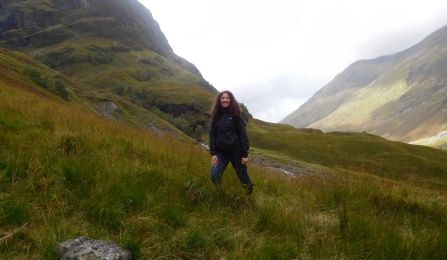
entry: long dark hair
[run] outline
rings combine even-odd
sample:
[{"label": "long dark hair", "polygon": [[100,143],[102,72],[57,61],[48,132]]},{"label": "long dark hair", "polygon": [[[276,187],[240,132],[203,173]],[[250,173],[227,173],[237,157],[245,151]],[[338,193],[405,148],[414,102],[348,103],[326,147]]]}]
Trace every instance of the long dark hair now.
[{"label": "long dark hair", "polygon": [[222,107],[220,100],[223,94],[228,94],[230,98],[230,104],[228,108],[230,112],[233,117],[240,117],[242,112],[240,107],[234,96],[230,91],[226,90],[221,92],[217,95],[217,96],[214,102],[211,115],[212,121],[215,121],[222,114],[224,107]]}]

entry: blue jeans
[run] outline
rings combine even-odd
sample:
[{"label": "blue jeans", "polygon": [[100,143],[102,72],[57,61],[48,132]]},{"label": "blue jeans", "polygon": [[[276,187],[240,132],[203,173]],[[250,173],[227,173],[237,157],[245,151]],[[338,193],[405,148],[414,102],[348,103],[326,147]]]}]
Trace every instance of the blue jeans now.
[{"label": "blue jeans", "polygon": [[211,168],[211,179],[213,183],[218,184],[222,183],[222,177],[225,170],[230,161],[239,179],[242,184],[250,184],[252,183],[247,170],[247,166],[241,164],[242,156],[240,150],[236,150],[232,152],[227,154],[217,152],[218,161],[218,165]]}]

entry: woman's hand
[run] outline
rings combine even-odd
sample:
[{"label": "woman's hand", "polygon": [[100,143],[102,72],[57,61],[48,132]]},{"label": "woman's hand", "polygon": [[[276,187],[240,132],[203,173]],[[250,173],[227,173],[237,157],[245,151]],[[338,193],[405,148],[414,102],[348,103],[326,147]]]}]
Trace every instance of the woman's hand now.
[{"label": "woman's hand", "polygon": [[247,164],[249,160],[248,157],[243,157],[241,161],[242,165],[246,165]]},{"label": "woman's hand", "polygon": [[211,158],[211,163],[212,167],[216,167],[218,164],[218,159],[217,155],[213,155]]}]

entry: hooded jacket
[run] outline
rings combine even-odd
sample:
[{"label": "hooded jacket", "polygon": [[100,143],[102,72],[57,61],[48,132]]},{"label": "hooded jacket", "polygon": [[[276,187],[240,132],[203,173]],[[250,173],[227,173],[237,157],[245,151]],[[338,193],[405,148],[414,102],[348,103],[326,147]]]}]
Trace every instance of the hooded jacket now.
[{"label": "hooded jacket", "polygon": [[215,156],[217,152],[226,153],[230,153],[236,149],[240,149],[243,158],[247,157],[249,152],[249,141],[247,136],[245,122],[241,116],[237,117],[233,117],[228,109],[224,109],[222,113],[216,120],[211,123],[210,132],[210,154]]}]

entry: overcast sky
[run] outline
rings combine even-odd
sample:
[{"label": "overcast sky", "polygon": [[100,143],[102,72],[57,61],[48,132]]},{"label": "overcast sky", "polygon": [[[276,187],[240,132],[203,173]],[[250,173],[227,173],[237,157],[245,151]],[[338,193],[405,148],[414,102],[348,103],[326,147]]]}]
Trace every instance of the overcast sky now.
[{"label": "overcast sky", "polygon": [[255,118],[276,123],[294,111],[350,64],[361,59],[370,59],[402,51],[414,45],[436,30],[447,24],[447,1],[425,0],[380,0],[370,1],[348,0],[181,0],[138,0],[150,10],[154,18],[159,24],[175,53],[193,63],[201,72],[204,78],[220,91],[231,90],[239,102],[244,103]]}]

